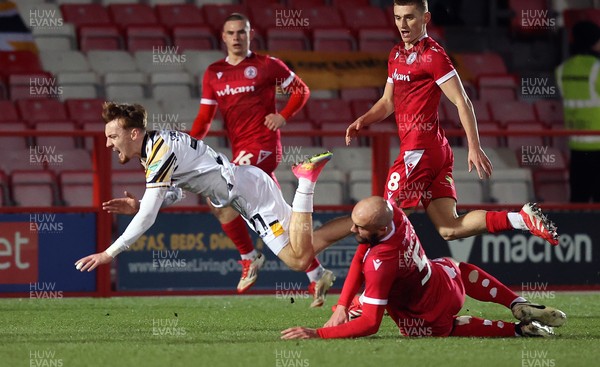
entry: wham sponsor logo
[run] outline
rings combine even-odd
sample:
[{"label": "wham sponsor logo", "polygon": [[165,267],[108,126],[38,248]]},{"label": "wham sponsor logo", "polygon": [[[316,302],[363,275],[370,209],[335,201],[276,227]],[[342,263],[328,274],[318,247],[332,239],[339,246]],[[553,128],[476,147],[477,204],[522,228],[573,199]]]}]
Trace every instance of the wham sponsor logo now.
[{"label": "wham sponsor logo", "polygon": [[395,80],[402,81],[406,81],[410,82],[410,75],[404,74],[399,74],[397,71],[397,69],[395,69],[392,75],[392,79]]},{"label": "wham sponsor logo", "polygon": [[231,87],[228,83],[223,90],[217,91],[216,90],[217,96],[222,97],[228,95],[235,95],[241,93],[246,93],[253,92],[255,91],[255,87],[253,85],[249,86],[247,86]]}]

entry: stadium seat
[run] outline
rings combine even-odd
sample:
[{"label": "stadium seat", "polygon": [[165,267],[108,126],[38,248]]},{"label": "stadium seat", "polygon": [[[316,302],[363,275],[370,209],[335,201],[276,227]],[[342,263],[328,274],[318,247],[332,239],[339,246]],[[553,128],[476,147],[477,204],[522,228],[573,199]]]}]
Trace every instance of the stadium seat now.
[{"label": "stadium seat", "polygon": [[345,132],[350,122],[352,121],[348,120],[349,121],[330,122],[326,121],[320,124],[320,128],[322,132],[338,132],[344,134],[340,134],[333,136],[329,136],[322,133],[321,140],[321,146],[329,151],[335,147],[345,147]]},{"label": "stadium seat", "polygon": [[482,87],[479,91],[479,99],[483,101],[490,101],[494,100],[503,101],[512,101],[516,100],[516,90],[512,88],[487,87]]},{"label": "stadium seat", "polygon": [[534,109],[533,104],[520,101],[490,101],[488,105],[489,105],[491,113],[491,117],[495,120],[499,122],[504,126],[506,126],[514,122],[537,122],[537,120]]},{"label": "stadium seat", "polygon": [[[538,147],[547,146],[544,136],[538,135],[534,136],[506,136],[507,143],[507,147],[514,150],[519,151],[528,147]],[[539,131],[544,129],[543,124],[536,122],[519,122],[515,121],[508,124],[507,129],[512,132],[513,131]]]},{"label": "stadium seat", "polygon": [[[112,197],[124,197],[124,191],[130,192],[138,198],[142,199],[145,189],[145,180],[144,171],[138,161],[139,169],[133,170],[121,170],[112,172]],[[119,164],[117,165],[124,166]]]},{"label": "stadium seat", "polygon": [[[26,148],[31,145],[28,141],[28,138],[23,136],[0,136],[0,147],[4,150],[22,150]],[[28,126],[23,122],[0,122],[0,131],[23,131],[28,129]]]},{"label": "stadium seat", "polygon": [[134,71],[132,72],[107,72],[104,78],[105,90],[105,94],[108,100],[124,100],[131,101],[145,98],[146,82],[146,78],[144,74],[140,72]]},{"label": "stadium seat", "polygon": [[462,79],[470,82],[475,83],[480,76],[486,74],[500,74],[507,75],[507,68],[503,59],[499,54],[490,52],[485,52],[481,53],[469,53],[453,54],[456,61],[456,66]]},{"label": "stadium seat", "polygon": [[[353,32],[357,32],[362,29],[369,28],[387,28],[389,22],[384,12],[381,8],[369,6],[368,1],[366,6],[356,6],[347,4],[339,8],[346,27],[350,28]],[[391,46],[388,51],[391,49]]]},{"label": "stadium seat", "polygon": [[58,189],[56,185],[56,179],[52,172],[35,170],[33,171],[19,170],[11,173],[10,178],[12,190],[12,196],[14,201],[17,206],[26,207],[48,207],[60,205],[58,198]]},{"label": "stadium seat", "polygon": [[79,44],[81,52],[87,52],[91,50],[120,50],[125,49],[125,43],[122,35],[119,29],[114,25],[90,25],[86,26],[81,26],[78,31],[79,39]]},{"label": "stadium seat", "polygon": [[201,79],[209,65],[217,61],[225,58],[225,54],[223,52],[215,50],[209,50],[195,51],[191,50],[186,52],[186,62],[184,65],[184,67],[189,74],[199,76]]},{"label": "stadium seat", "polygon": [[300,10],[306,10],[311,8],[327,6],[326,5],[327,0],[288,0],[287,2],[288,8]]},{"label": "stadium seat", "polygon": [[101,75],[103,75],[109,72],[136,72],[137,68],[134,60],[130,53],[126,51],[110,51],[94,50],[88,52],[88,58],[91,69]]},{"label": "stadium seat", "polygon": [[101,5],[96,3],[84,4],[78,3],[80,4],[63,4],[60,6],[65,22],[72,23],[77,27],[84,25],[108,25],[112,23],[107,9]]},{"label": "stadium seat", "polygon": [[144,50],[135,52],[134,57],[137,69],[147,74],[167,72],[184,72],[184,64],[186,60],[182,55],[169,52],[173,49],[165,49],[164,57],[157,57],[157,54],[153,51]]},{"label": "stadium seat", "polygon": [[108,10],[112,20],[112,23],[117,25],[120,27],[125,28],[132,25],[142,25],[157,24],[158,21],[152,7],[144,4],[137,3],[130,3],[126,4],[112,4],[108,5]]},{"label": "stadium seat", "polygon": [[95,72],[62,72],[57,75],[57,81],[61,88],[61,93],[59,96],[62,101],[72,98],[97,98],[100,94],[100,84],[99,79]]},{"label": "stadium seat", "polygon": [[266,30],[267,44],[267,49],[270,51],[301,51],[310,50],[310,41],[306,35],[306,32],[302,29],[272,28]]},{"label": "stadium seat", "polygon": [[[480,132],[480,143],[483,148],[497,148],[505,145],[504,139],[500,136],[486,136],[481,134],[481,132],[489,131],[496,132],[503,130],[495,121],[483,120],[478,119],[477,123],[478,131]],[[466,137],[462,137],[463,146],[468,146]]]},{"label": "stadium seat", "polygon": [[533,189],[531,173],[530,169],[508,169],[504,170],[496,169],[490,181],[490,194],[493,201],[504,204],[521,204],[531,201],[533,198]]},{"label": "stadium seat", "polygon": [[63,16],[59,7],[57,4],[51,3],[32,1],[15,1],[18,11],[21,17],[30,29],[34,30],[37,28],[48,28],[53,27],[60,28],[63,24]]},{"label": "stadium seat", "polygon": [[2,69],[0,70],[0,74],[9,75],[13,73],[29,73],[42,72],[43,70],[38,57],[35,53],[27,51],[0,51],[0,65],[2,65]]},{"label": "stadium seat", "polygon": [[194,97],[194,81],[192,76],[186,72],[164,72],[162,73],[154,73],[150,75],[150,85],[152,92],[153,98],[158,100],[173,99],[190,99]]},{"label": "stadium seat", "polygon": [[[560,150],[566,153],[569,149],[569,143],[570,137],[566,135],[561,135],[563,136],[554,136],[550,137],[550,143],[552,147]],[[551,125],[549,130],[563,130],[566,128],[562,125]]]},{"label": "stadium seat", "polygon": [[348,7],[369,7],[370,5],[370,0],[331,0],[331,5],[339,8]]},{"label": "stadium seat", "polygon": [[12,73],[8,76],[9,94],[10,99],[14,101],[14,100],[30,98],[47,98],[58,97],[60,90],[55,79],[52,74],[46,72],[28,73],[21,72],[19,73]]},{"label": "stadium seat", "polygon": [[291,136],[286,133],[289,131],[317,131],[314,125],[309,121],[295,121],[287,124],[281,131],[281,138],[282,146],[316,146],[315,142],[318,137],[308,136]]},{"label": "stadium seat", "polygon": [[200,99],[181,99],[179,100],[167,99],[159,102],[165,114],[175,115],[179,117],[179,121],[189,122],[190,126],[191,125],[198,113],[200,105]]},{"label": "stadium seat", "polygon": [[347,173],[349,173],[355,170],[368,170],[372,169],[372,152],[371,148],[365,147],[337,147],[333,149],[334,157],[332,161],[334,167]]},{"label": "stadium seat", "polygon": [[[511,28],[512,32],[518,35],[541,35],[550,32],[543,24],[544,20],[551,21],[551,14],[549,13],[545,16],[529,16],[526,14],[541,14],[541,12],[549,12],[548,2],[545,0],[509,0],[508,3],[513,16],[511,22]],[[555,25],[549,25],[549,27],[553,27]]]},{"label": "stadium seat", "polygon": [[9,188],[10,184],[8,178],[4,172],[0,171],[0,207],[8,206],[12,205],[11,201]]},{"label": "stadium seat", "polygon": [[64,121],[68,119],[65,108],[61,102],[55,99],[22,99],[15,102],[24,121],[31,123],[36,123],[42,121]]},{"label": "stadium seat", "polygon": [[315,28],[313,31],[313,47],[314,51],[339,52],[348,52],[357,50],[356,41],[348,29],[342,28]]},{"label": "stadium seat", "polygon": [[317,7],[306,8],[302,9],[302,17],[307,17],[311,29],[322,28],[343,28],[344,24],[343,20],[339,11],[336,7],[326,6],[319,6]]},{"label": "stadium seat", "polygon": [[565,169],[552,169],[550,170],[535,170],[533,173],[533,177],[536,200],[542,202],[550,202],[565,203],[569,202],[570,189],[569,186],[569,172]]},{"label": "stadium seat", "polygon": [[[256,28],[264,33],[269,28],[287,29],[292,28],[299,28],[296,24],[297,22],[301,22],[301,20],[294,16],[296,12],[287,8],[280,4],[273,3],[263,6],[253,4],[248,8],[249,16],[253,28]],[[292,26],[286,26],[287,22],[292,22]],[[307,27],[308,25],[303,26]]]},{"label": "stadium seat", "polygon": [[534,106],[535,112],[539,121],[541,121],[548,126],[557,126],[564,127],[564,115],[562,102],[561,100],[539,99],[534,102]]},{"label": "stadium seat", "polygon": [[398,33],[396,30],[389,28],[364,28],[358,30],[358,50],[364,52],[376,52],[388,54],[398,41]]},{"label": "stadium seat", "polygon": [[181,53],[188,50],[210,50],[218,48],[218,41],[210,27],[202,25],[190,26],[185,26],[177,26],[173,28],[173,44],[178,50]]},{"label": "stadium seat", "polygon": [[[45,165],[44,158],[42,157],[38,159],[39,154],[37,154],[38,148],[31,146],[24,149],[4,149],[4,147],[0,146],[0,152],[4,158],[4,160],[0,162],[0,168],[4,173],[9,174],[16,170],[45,170]],[[43,153],[43,148],[39,150]]]},{"label": "stadium seat", "polygon": [[[36,145],[42,147],[51,147],[62,155],[64,150],[76,149],[78,137],[56,136],[35,136]],[[53,121],[51,122],[38,122],[34,124],[34,129],[38,131],[77,131],[75,122],[61,121]]]},{"label": "stadium seat", "polygon": [[486,201],[482,179],[481,181],[476,172],[470,172],[463,170],[454,170],[453,175],[458,202],[459,204],[480,204]]},{"label": "stadium seat", "polygon": [[569,32],[569,41],[572,41],[572,34],[570,33],[574,25],[579,22],[584,21],[590,21],[595,23],[600,26],[600,9],[595,8],[591,8],[591,4],[588,4],[589,8],[578,9],[572,8],[564,10],[562,14],[563,16],[565,29]]},{"label": "stadium seat", "polygon": [[73,207],[92,206],[94,197],[93,188],[93,171],[89,170],[82,170],[78,171],[64,171],[60,173],[59,177],[61,198],[65,205]]},{"label": "stadium seat", "polygon": [[319,182],[319,186],[315,188],[314,198],[314,202],[318,205],[340,205],[344,204],[344,189],[341,183],[335,182]]},{"label": "stadium seat", "polygon": [[158,18],[158,22],[168,28],[172,29],[177,26],[198,26],[204,24],[205,22],[200,8],[192,4],[170,4],[164,3],[155,5],[155,10]]},{"label": "stadium seat", "polygon": [[[288,119],[288,123],[297,121],[300,122],[306,122],[310,120],[307,115],[305,106],[304,108],[303,106],[289,121]],[[276,101],[276,108],[278,112],[280,112],[284,109],[287,104],[289,100],[288,98],[278,98]]]},{"label": "stadium seat", "polygon": [[142,50],[148,50],[156,52],[165,52],[170,50],[171,40],[164,27],[159,25],[135,25],[131,26],[128,26],[125,31],[126,36],[127,48],[131,53]]},{"label": "stadium seat", "polygon": [[32,31],[36,44],[39,50],[70,50],[75,49],[77,44],[76,39],[76,33],[73,24],[69,23],[64,23],[59,27],[35,27]]},{"label": "stadium seat", "polygon": [[355,119],[367,112],[374,104],[377,101],[358,99],[356,100],[351,100],[350,103],[351,109],[353,116],[354,120]]},{"label": "stadium seat", "polygon": [[362,88],[345,88],[340,90],[340,95],[341,99],[350,101],[355,100],[367,100],[375,102],[381,97],[382,93],[380,93],[379,89],[374,87],[366,87]]},{"label": "stadium seat", "polygon": [[61,50],[57,51],[40,51],[40,57],[44,70],[48,71],[56,75],[61,72],[86,72],[91,70],[87,59],[85,55],[79,51],[64,51]]},{"label": "stadium seat", "polygon": [[353,121],[353,117],[349,102],[341,99],[322,99],[318,100],[312,99],[307,102],[306,107],[308,118],[317,124],[321,124],[325,122],[334,122],[332,121],[350,123]]},{"label": "stadium seat", "polygon": [[66,99],[65,104],[68,114],[68,118],[81,124],[88,122],[100,123],[104,123],[101,116],[102,112],[102,105],[104,101],[103,99]]},{"label": "stadium seat", "polygon": [[[102,138],[101,139],[100,149],[105,149],[106,140],[104,132],[105,132],[105,125],[102,120],[102,123],[94,122],[85,122],[81,123],[81,130],[88,132],[94,132],[101,133]],[[84,148],[90,152],[93,152],[94,144],[93,137],[84,137]]]},{"label": "stadium seat", "polygon": [[18,110],[14,102],[6,100],[0,100],[0,111],[3,111],[0,114],[0,123],[11,122],[17,122],[21,120],[19,114]]},{"label": "stadium seat", "polygon": [[235,13],[239,13],[246,14],[247,10],[245,6],[237,4],[220,4],[208,3],[202,7],[204,18],[207,24],[219,34],[220,34],[223,28],[224,21],[230,14]]},{"label": "stadium seat", "polygon": [[84,170],[92,170],[93,168],[92,158],[89,150],[78,148],[74,149],[60,149],[59,152],[63,161],[59,164],[50,165],[46,168],[58,174],[65,171]]}]

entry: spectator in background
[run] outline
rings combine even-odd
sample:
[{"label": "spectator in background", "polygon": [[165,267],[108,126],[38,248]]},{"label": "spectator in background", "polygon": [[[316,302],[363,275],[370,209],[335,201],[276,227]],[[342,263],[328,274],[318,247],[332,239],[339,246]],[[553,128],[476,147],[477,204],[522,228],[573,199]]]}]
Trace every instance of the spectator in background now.
[{"label": "spectator in background", "polygon": [[[600,130],[600,27],[593,22],[579,22],[573,28],[573,42],[571,52],[572,56],[559,66],[556,70],[556,78],[563,100],[565,125],[567,129],[588,130]],[[570,201],[575,202],[600,202],[600,136],[571,136],[569,144],[570,150]]]},{"label": "spectator in background", "polygon": [[[232,148],[232,163],[240,165],[252,165],[260,168],[275,180],[274,171],[281,159],[282,150],[279,129],[304,106],[310,95],[307,85],[281,61],[275,58],[254,53],[249,49],[254,32],[247,17],[236,12],[225,19],[221,37],[227,48],[227,57],[210,65],[203,76],[202,95],[199,111],[191,130],[190,135],[197,139],[203,139],[207,133],[218,106],[224,119],[224,126]],[[224,232],[234,243],[241,255],[242,274],[237,289],[239,293],[245,292],[256,282],[259,269],[264,265],[264,256],[255,250],[245,222],[232,207],[214,208],[208,200],[209,205],[221,224]],[[323,268],[315,257],[306,271],[310,283],[309,292],[315,297],[311,307],[320,307],[324,302],[325,295],[335,278],[332,272]],[[277,86],[292,93],[283,111],[276,112],[275,96]]]}]

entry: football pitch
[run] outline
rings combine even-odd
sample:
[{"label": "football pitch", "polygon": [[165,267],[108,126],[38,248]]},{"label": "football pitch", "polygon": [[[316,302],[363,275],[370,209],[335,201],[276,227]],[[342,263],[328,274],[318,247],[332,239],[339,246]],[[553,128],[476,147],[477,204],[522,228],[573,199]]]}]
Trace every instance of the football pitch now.
[{"label": "football pitch", "polygon": [[[319,327],[328,319],[337,295],[331,295],[323,309],[309,309],[310,299],[281,298],[274,296],[134,297],[105,299],[83,298],[43,299],[0,299],[0,367],[32,366],[55,366],[60,367],[105,366],[270,366],[274,367],[345,366],[516,366],[549,367],[598,365],[600,358],[600,293],[549,292],[550,299],[533,300],[560,308],[568,315],[568,322],[556,331],[558,336],[552,339],[528,338],[484,339],[480,338],[401,338],[394,323],[386,316],[378,334],[367,338],[342,340],[304,340],[284,341],[279,339],[280,330],[293,326]],[[501,306],[468,299],[461,313],[481,317],[511,321],[510,311]]]}]

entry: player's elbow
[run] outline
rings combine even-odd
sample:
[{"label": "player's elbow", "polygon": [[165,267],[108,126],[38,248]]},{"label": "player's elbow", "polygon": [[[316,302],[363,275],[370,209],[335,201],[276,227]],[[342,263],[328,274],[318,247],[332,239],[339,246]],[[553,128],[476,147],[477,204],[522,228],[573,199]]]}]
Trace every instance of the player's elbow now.
[{"label": "player's elbow", "polygon": [[460,236],[454,228],[446,227],[441,227],[437,229],[440,235],[444,240],[449,241],[455,240],[461,238]]}]

